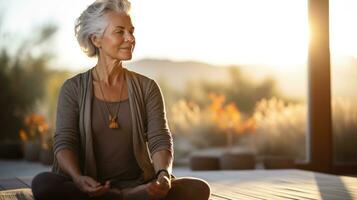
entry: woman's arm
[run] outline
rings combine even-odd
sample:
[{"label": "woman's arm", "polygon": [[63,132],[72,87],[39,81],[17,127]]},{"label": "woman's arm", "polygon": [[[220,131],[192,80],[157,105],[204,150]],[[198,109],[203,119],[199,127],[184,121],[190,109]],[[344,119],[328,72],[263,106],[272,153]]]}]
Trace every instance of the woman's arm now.
[{"label": "woman's arm", "polygon": [[78,92],[78,88],[73,80],[70,79],[65,82],[62,87],[60,93],[57,106],[57,114],[56,129],[54,137],[54,152],[60,168],[67,174],[70,176],[78,188],[82,191],[87,193],[91,196],[97,196],[108,190],[109,190],[109,185],[102,186],[96,181],[90,177],[86,176],[82,176],[81,171],[79,165],[78,155],[80,151],[79,148],[80,144],[79,131],[79,115]]},{"label": "woman's arm", "polygon": [[[148,190],[151,195],[158,198],[162,198],[166,196],[168,192],[171,187],[171,178],[173,155],[173,147],[172,138],[167,121],[163,97],[160,89],[156,82],[152,81],[149,85],[148,93],[146,96],[147,127],[148,145],[151,155],[153,162],[154,168],[156,172],[160,171],[157,177],[157,181],[150,185],[149,190]],[[167,173],[164,171],[165,169]]]},{"label": "woman's arm", "polygon": [[148,146],[151,154],[154,166],[156,172],[162,169],[166,169],[170,174],[172,171],[173,148],[171,132],[170,132],[166,117],[166,113],[164,104],[164,100],[160,89],[156,82],[152,81],[149,87],[148,93],[146,97],[147,126]]},{"label": "woman's arm", "polygon": [[78,159],[75,153],[68,149],[61,149],[56,155],[60,168],[68,174],[70,175],[73,181],[80,190],[84,192],[89,194],[91,196],[99,196],[109,191],[110,187],[110,184],[108,180],[105,184],[106,185],[101,185],[100,183],[96,181],[92,178],[88,176],[83,176],[80,171],[78,161]]},{"label": "woman's arm", "polygon": [[56,157],[58,161],[59,167],[73,179],[73,180],[82,175],[79,167],[78,160],[77,156],[70,150],[68,149],[63,149],[58,152],[57,151]]},{"label": "woman's arm", "polygon": [[162,169],[163,169],[167,170],[169,174],[166,175],[170,175],[172,172],[172,167],[173,157],[170,151],[164,150],[160,150],[162,151],[157,151],[157,152],[153,154],[152,158],[154,165],[155,171],[157,172]]},{"label": "woman's arm", "polygon": [[168,174],[164,171],[160,171],[160,172],[157,176],[157,181],[153,183],[151,183],[148,189],[149,194],[157,198],[164,198],[168,193],[171,187],[171,177],[170,175],[172,171],[172,159],[173,157],[170,151],[166,150],[160,150],[162,151],[158,151],[153,154],[152,158],[154,165],[155,171],[157,172],[160,170],[167,170]]},{"label": "woman's arm", "polygon": [[73,156],[69,155],[72,162],[71,165],[77,165],[71,168],[78,168],[79,174],[80,172],[78,162],[78,155],[80,151],[79,120],[79,114],[78,91],[78,87],[75,81],[71,79],[65,81],[60,91],[57,105],[56,128],[54,136],[54,142],[53,146],[55,155],[58,160],[60,168],[70,175],[74,175],[68,172],[73,171],[77,170],[71,170],[67,171],[65,167],[67,163],[64,157],[69,153],[63,153],[66,155],[58,156],[56,155],[63,150],[71,151],[72,154],[76,154]]}]

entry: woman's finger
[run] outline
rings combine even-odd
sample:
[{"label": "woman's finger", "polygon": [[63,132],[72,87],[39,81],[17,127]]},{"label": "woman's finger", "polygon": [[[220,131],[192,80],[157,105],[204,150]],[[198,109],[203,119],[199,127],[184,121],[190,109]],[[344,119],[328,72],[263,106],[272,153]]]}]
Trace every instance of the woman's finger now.
[{"label": "woman's finger", "polygon": [[101,186],[103,187],[99,190],[92,193],[92,195],[93,197],[100,196],[108,192],[109,192],[110,188],[110,181],[106,181],[104,185]]},{"label": "woman's finger", "polygon": [[160,183],[161,187],[164,187],[166,189],[164,190],[169,190],[171,187],[171,181],[167,180],[169,179],[165,179],[161,182]]},{"label": "woman's finger", "polygon": [[166,187],[161,186],[159,182],[155,182],[151,184],[150,184],[148,188],[150,190],[147,192],[153,196],[161,198],[162,197],[166,196],[166,195],[168,191],[168,189],[166,189]]},{"label": "woman's finger", "polygon": [[90,193],[88,194],[94,193],[101,190],[103,187],[104,186],[92,187],[90,185],[86,185],[88,186],[84,186],[86,187],[84,188],[86,193]]},{"label": "woman's finger", "polygon": [[158,182],[159,183],[157,187],[162,191],[166,193],[168,193],[168,192],[170,189],[171,188],[170,185],[169,181],[166,179],[162,179],[158,180]]},{"label": "woman's finger", "polygon": [[169,179],[167,177],[163,176],[161,177],[160,177],[158,181],[162,187],[163,186],[168,187],[170,189],[171,188],[171,184]]},{"label": "woman's finger", "polygon": [[94,180],[94,179],[90,177],[86,177],[85,181],[92,187],[94,188],[100,186],[100,183]]}]

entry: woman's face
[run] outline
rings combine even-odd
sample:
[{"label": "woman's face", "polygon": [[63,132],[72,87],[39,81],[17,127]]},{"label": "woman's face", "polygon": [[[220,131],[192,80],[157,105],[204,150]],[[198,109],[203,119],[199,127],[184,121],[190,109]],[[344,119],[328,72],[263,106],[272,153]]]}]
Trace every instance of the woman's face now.
[{"label": "woman's face", "polygon": [[102,37],[98,41],[99,47],[100,55],[105,55],[111,57],[112,59],[123,60],[130,60],[132,57],[132,53],[135,46],[134,28],[132,24],[130,16],[123,12],[117,12],[111,11],[105,14],[106,19],[107,17],[108,25],[104,32]]}]

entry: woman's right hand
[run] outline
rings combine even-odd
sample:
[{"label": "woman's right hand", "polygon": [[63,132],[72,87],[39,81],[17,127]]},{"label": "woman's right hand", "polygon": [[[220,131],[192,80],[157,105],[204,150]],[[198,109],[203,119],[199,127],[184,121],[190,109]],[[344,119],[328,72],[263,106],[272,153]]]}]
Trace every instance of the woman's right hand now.
[{"label": "woman's right hand", "polygon": [[110,188],[110,182],[108,181],[103,185],[96,181],[92,178],[88,176],[83,176],[79,175],[81,176],[76,176],[73,180],[75,184],[81,191],[86,193],[91,197],[101,196],[102,195],[108,192]]}]

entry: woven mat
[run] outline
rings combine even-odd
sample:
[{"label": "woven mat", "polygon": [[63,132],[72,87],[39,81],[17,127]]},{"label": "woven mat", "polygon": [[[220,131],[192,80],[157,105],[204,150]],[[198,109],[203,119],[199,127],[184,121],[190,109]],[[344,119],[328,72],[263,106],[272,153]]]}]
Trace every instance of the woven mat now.
[{"label": "woven mat", "polygon": [[25,188],[27,189],[16,189],[12,190],[0,191],[0,200],[34,200],[32,193],[30,188]]}]

